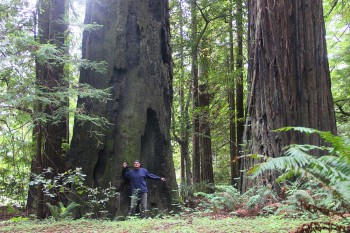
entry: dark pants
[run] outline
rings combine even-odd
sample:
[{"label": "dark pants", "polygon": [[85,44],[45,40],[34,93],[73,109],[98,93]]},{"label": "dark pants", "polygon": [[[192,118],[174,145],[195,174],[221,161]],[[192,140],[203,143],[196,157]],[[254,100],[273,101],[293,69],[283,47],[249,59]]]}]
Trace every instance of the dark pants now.
[{"label": "dark pants", "polygon": [[136,210],[138,206],[138,201],[140,201],[141,205],[141,217],[147,217],[147,193],[139,192],[141,191],[133,191],[132,194],[131,199],[131,203],[129,215],[135,215]]}]

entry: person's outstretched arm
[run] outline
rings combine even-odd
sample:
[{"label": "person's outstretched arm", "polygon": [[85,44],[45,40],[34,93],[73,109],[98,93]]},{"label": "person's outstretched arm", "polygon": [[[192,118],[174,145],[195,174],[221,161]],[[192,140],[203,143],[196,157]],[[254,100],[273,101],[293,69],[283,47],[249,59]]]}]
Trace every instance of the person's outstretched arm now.
[{"label": "person's outstretched arm", "polygon": [[156,180],[166,181],[167,180],[163,177],[160,177],[156,175],[151,173],[146,170],[146,174],[147,178],[153,179]]}]

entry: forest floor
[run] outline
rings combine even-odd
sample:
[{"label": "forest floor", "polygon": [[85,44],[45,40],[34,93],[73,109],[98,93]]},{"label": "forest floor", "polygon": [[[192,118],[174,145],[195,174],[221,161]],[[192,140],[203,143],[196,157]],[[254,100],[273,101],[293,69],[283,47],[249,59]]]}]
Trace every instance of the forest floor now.
[{"label": "forest floor", "polygon": [[55,221],[54,219],[36,220],[21,216],[21,213],[5,213],[6,211],[0,209],[0,232],[50,232],[76,232],[80,233],[91,232],[118,232],[122,233],[137,232],[155,232],[159,233],[164,232],[212,232],[217,233],[226,232],[259,233],[263,232],[274,233],[292,232],[296,231],[298,227],[313,221],[305,219],[285,218],[276,216],[260,217],[250,217],[242,218],[226,214],[186,214],[179,216],[166,216],[163,218],[155,218],[143,219],[133,218],[122,221],[100,220],[81,219],[77,220],[67,220]]}]

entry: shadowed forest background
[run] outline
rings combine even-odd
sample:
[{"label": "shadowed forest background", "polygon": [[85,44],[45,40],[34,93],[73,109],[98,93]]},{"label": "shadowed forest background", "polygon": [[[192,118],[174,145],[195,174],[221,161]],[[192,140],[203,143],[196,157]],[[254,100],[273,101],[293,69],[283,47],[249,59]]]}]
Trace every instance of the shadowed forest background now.
[{"label": "shadowed forest background", "polygon": [[149,180],[149,205],[154,215],[199,208],[214,211],[235,212],[240,217],[285,211],[286,215],[306,209],[323,214],[335,213],[345,219],[350,207],[350,149],[348,145],[350,124],[350,44],[349,37],[350,3],[337,0],[300,0],[296,1],[248,0],[114,0],[6,0],[0,3],[0,145],[0,206],[24,208],[42,219],[52,216],[59,219],[66,213],[74,217],[112,218],[125,215],[130,205],[128,185],[121,176],[122,163],[137,159],[151,172],[168,179],[163,185]]}]

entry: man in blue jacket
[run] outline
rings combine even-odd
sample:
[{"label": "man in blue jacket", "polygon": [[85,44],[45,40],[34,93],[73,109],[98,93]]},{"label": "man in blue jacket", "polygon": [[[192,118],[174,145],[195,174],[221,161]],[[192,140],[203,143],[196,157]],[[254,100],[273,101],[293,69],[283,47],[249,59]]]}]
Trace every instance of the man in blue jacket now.
[{"label": "man in blue jacket", "polygon": [[133,165],[134,169],[130,171],[129,170],[128,165],[125,161],[123,164],[123,172],[122,170],[123,177],[129,180],[131,185],[131,190],[132,194],[131,199],[131,204],[130,208],[129,215],[134,215],[135,213],[138,201],[141,200],[141,217],[146,219],[147,215],[146,216],[147,208],[147,194],[148,192],[147,187],[147,183],[146,179],[148,178],[156,180],[166,181],[166,179],[153,174],[149,172],[144,168],[141,168],[141,164],[139,160],[135,160]]}]

